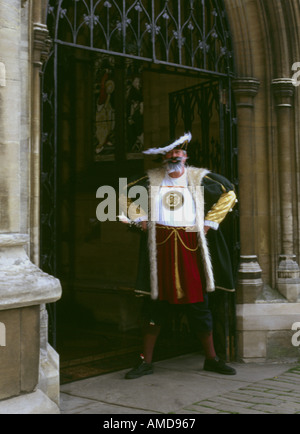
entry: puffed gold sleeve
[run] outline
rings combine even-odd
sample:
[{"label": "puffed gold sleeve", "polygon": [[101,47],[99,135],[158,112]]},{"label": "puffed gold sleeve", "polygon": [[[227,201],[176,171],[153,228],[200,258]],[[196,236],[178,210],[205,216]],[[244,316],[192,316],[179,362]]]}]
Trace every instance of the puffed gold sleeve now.
[{"label": "puffed gold sleeve", "polygon": [[237,201],[237,198],[235,193],[232,189],[231,191],[223,193],[217,203],[215,203],[205,217],[205,220],[208,221],[213,222],[219,225],[225,218],[229,211],[231,211]]}]

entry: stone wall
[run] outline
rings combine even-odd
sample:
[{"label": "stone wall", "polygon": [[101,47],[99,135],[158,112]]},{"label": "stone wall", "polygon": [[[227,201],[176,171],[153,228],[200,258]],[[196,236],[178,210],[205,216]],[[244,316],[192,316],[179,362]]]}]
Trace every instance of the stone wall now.
[{"label": "stone wall", "polygon": [[292,82],[292,64],[300,58],[299,43],[299,19],[300,13],[299,2],[292,0],[281,2],[269,0],[263,2],[248,0],[243,1],[225,0],[233,38],[237,77],[234,84],[237,108],[238,130],[240,195],[241,257],[237,289],[237,324],[240,358],[246,361],[299,357],[299,351],[293,347],[290,339],[292,326],[299,316],[300,307],[299,240],[299,214],[297,194],[299,190],[299,160],[294,157],[298,155],[299,141],[299,96]]},{"label": "stone wall", "polygon": [[[38,81],[32,82],[33,75],[34,55],[31,44],[33,37],[32,21],[41,11],[42,1],[37,2],[14,0],[0,0],[0,7],[0,323],[4,326],[5,340],[0,347],[0,414],[17,413],[58,413],[58,394],[49,397],[47,385],[51,383],[44,380],[44,392],[38,390],[41,369],[47,360],[41,359],[41,335],[40,331],[41,307],[46,303],[51,303],[59,299],[61,294],[60,281],[44,273],[28,258],[33,256],[29,240],[35,225],[31,225],[33,211],[38,209],[37,202],[32,201],[32,195],[38,193],[34,191],[33,177],[39,183],[39,165],[34,163],[34,143],[32,133],[34,124],[38,134],[38,157],[39,155],[39,112],[32,111],[33,91],[32,84],[35,84],[36,95],[40,100],[39,71],[35,77]],[[58,366],[56,366],[56,384],[58,380]]]}]

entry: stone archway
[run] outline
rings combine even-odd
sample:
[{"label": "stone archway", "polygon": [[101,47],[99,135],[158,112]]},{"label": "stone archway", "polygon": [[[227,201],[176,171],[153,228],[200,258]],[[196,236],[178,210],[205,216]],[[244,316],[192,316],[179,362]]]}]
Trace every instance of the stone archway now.
[{"label": "stone archway", "polygon": [[[280,98],[293,99],[294,89],[291,78],[291,65],[299,59],[299,29],[297,25],[299,14],[299,4],[293,0],[282,2],[270,0],[266,2],[257,1],[225,0],[224,2],[230,26],[234,48],[237,79],[235,85],[239,123],[238,127],[240,200],[241,246],[241,255],[249,258],[245,258],[246,264],[252,263],[258,289],[261,285],[260,272],[262,267],[262,276],[271,286],[276,286],[277,276],[277,264],[280,253],[292,257],[300,252],[298,237],[295,247],[293,229],[298,213],[296,209],[290,210],[291,204],[296,199],[295,191],[293,197],[289,187],[290,181],[295,182],[295,168],[291,171],[288,157],[299,151],[293,147],[295,139],[291,137],[292,125],[284,130],[279,126],[293,123],[293,108],[284,115],[282,110],[277,111],[280,116],[275,123],[275,111],[270,108],[276,105],[273,98],[277,97],[277,107],[281,107]],[[34,22],[41,24],[35,25],[37,55],[39,63],[41,52],[41,42],[47,38],[46,21],[47,0],[33,5]],[[255,177],[255,188],[247,182],[257,171],[257,165],[264,169],[259,170],[259,177]],[[270,135],[272,126],[278,124],[278,141]],[[283,153],[278,152],[281,148],[277,146],[283,140],[288,141]],[[267,187],[260,191],[260,198],[256,196],[258,182]],[[32,226],[38,228],[38,212],[31,213],[36,216]],[[38,239],[33,235],[35,241],[31,243],[38,252]],[[279,172],[278,167],[283,162],[287,162],[287,167]],[[259,129],[256,125],[257,116],[261,119]],[[280,184],[280,201],[276,198]],[[253,261],[253,256],[258,256],[259,260]],[[259,242],[262,237],[264,241],[264,246]],[[270,175],[275,173],[279,175],[275,178]],[[249,272],[249,265],[246,266],[245,272]],[[36,97],[34,106],[38,107]],[[259,234],[258,226],[263,229]],[[33,205],[33,209],[38,210],[37,206]],[[270,205],[269,196],[273,199]],[[280,223],[288,221],[288,225]],[[39,197],[38,193],[32,197]],[[278,234],[274,240],[274,233]],[[273,91],[270,89],[273,82]],[[272,155],[275,148],[276,154]]]},{"label": "stone archway", "polygon": [[[84,2],[50,1],[49,6],[49,29],[54,42],[52,55],[47,66],[50,78],[58,77],[57,67],[64,56],[59,57],[59,50],[87,50],[91,53],[104,54],[124,60],[128,58],[146,62],[153,68],[173,68],[172,74],[178,73],[177,69],[182,68],[185,74],[192,72],[202,76],[201,80],[211,80],[213,76],[217,83],[223,78],[225,84],[216,88],[216,101],[221,94],[224,110],[222,114],[223,132],[228,142],[230,141],[229,152],[230,166],[236,168],[236,154],[233,148],[235,126],[231,109],[232,100],[231,83],[233,72],[233,59],[230,40],[223,0],[195,1],[186,2],[172,1],[168,2],[144,1],[123,2],[123,13],[118,6],[120,2],[106,2],[102,1]],[[45,207],[41,204],[42,219],[48,231],[44,241],[42,236],[40,245],[45,268],[49,272],[56,269],[54,254],[56,247],[52,231],[56,224],[49,220],[54,216],[48,210],[52,210],[56,200],[54,193]],[[43,161],[53,164],[49,153],[56,154],[53,150],[57,144],[54,138],[53,124],[50,129],[45,128],[42,132],[43,139],[42,148],[51,150]],[[55,83],[50,83],[49,90],[45,87],[43,93],[43,101],[53,108],[63,105],[53,99],[59,92]],[[48,193],[53,182],[55,169],[46,167],[42,171],[46,202]],[[192,82],[185,82],[179,87],[169,88],[169,79],[164,90],[176,91],[200,83]],[[58,115],[50,111],[51,123],[56,125]],[[234,337],[226,338],[226,342],[233,348]],[[156,136],[164,142],[168,137],[161,138],[161,132],[157,128]],[[132,21],[136,22],[140,33],[134,31]],[[238,249],[238,243],[232,243],[235,256]],[[162,128],[168,133],[168,126],[166,121]],[[113,24],[107,19],[107,15],[114,18]],[[201,35],[201,27],[204,21],[206,25]],[[237,182],[236,169],[232,178]],[[238,231],[235,227],[232,231],[236,236]],[[178,4],[181,8],[182,15],[178,12]],[[158,140],[151,132],[152,139]],[[55,342],[55,325],[53,338]],[[72,62],[64,62],[70,66]],[[80,306],[85,303],[81,299]],[[231,320],[234,322],[234,312]],[[167,22],[171,22],[169,29]],[[125,37],[129,33],[128,41]],[[103,28],[108,29],[106,34]],[[185,42],[190,37],[189,43]],[[235,353],[232,349],[231,356]],[[199,8],[196,12],[196,4]],[[230,304],[234,305],[234,299]],[[72,106],[76,105],[74,100]],[[75,131],[74,127],[69,129]],[[64,76],[68,75],[65,71]]]},{"label": "stone archway", "polygon": [[[239,140],[239,177],[242,194],[240,199],[241,213],[241,255],[258,255],[263,271],[264,280],[274,286],[276,285],[276,265],[279,253],[292,256],[299,253],[299,242],[295,244],[294,229],[297,210],[292,208],[292,204],[296,199],[289,185],[296,183],[296,167],[292,167],[293,156],[296,151],[293,134],[294,88],[292,81],[292,66],[299,56],[299,29],[296,21],[299,16],[299,4],[293,0],[285,2],[275,2],[271,0],[266,2],[252,1],[237,2],[229,0],[225,2],[232,32],[236,56],[237,79],[235,83],[239,122],[238,130]],[[254,181],[255,188],[249,189],[249,178]],[[261,185],[265,186],[257,196],[257,187]],[[263,237],[265,243],[262,248],[259,241]],[[272,128],[276,129],[275,136],[271,135]],[[261,123],[255,122],[258,115]],[[264,232],[259,232],[258,225]],[[284,142],[285,146],[280,145]]]},{"label": "stone archway", "polygon": [[[224,0],[233,39],[237,77],[234,85],[237,105],[239,156],[240,208],[241,236],[241,262],[239,280],[238,300],[241,305],[255,303],[265,285],[278,289],[292,304],[299,295],[299,268],[294,256],[300,253],[298,228],[299,209],[291,203],[297,203],[297,192],[299,188],[297,159],[291,157],[299,155],[299,133],[295,129],[295,124],[299,122],[299,116],[295,111],[295,106],[299,107],[299,98],[295,93],[291,78],[291,65],[300,59],[299,46],[299,4],[295,0],[281,1]],[[245,358],[248,344],[242,341],[240,355]],[[243,322],[247,315],[242,307],[238,316]],[[258,354],[254,357],[265,357],[266,353]],[[245,336],[246,329],[242,328],[241,335]],[[288,284],[292,278],[292,287]]]}]

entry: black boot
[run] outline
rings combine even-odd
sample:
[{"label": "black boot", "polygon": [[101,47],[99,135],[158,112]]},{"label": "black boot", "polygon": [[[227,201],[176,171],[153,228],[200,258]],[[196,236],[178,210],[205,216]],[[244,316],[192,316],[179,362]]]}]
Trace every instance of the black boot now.
[{"label": "black boot", "polygon": [[236,370],[229,366],[225,364],[225,362],[217,357],[213,358],[215,359],[206,359],[204,363],[204,368],[202,368],[206,371],[219,373],[225,375],[236,375]]},{"label": "black boot", "polygon": [[125,379],[136,379],[145,375],[148,375],[153,374],[153,367],[151,363],[146,363],[143,358],[140,358],[140,359],[137,365],[130,371],[125,375]]}]

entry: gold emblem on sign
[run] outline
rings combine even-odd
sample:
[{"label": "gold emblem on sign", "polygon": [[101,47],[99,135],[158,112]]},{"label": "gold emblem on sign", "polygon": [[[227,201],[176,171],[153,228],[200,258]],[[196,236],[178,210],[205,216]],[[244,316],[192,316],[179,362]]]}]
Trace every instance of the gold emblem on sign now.
[{"label": "gold emblem on sign", "polygon": [[166,193],[163,198],[163,204],[165,208],[171,211],[174,211],[179,209],[183,206],[184,200],[183,194],[179,192],[175,191],[171,191],[171,192]]}]

